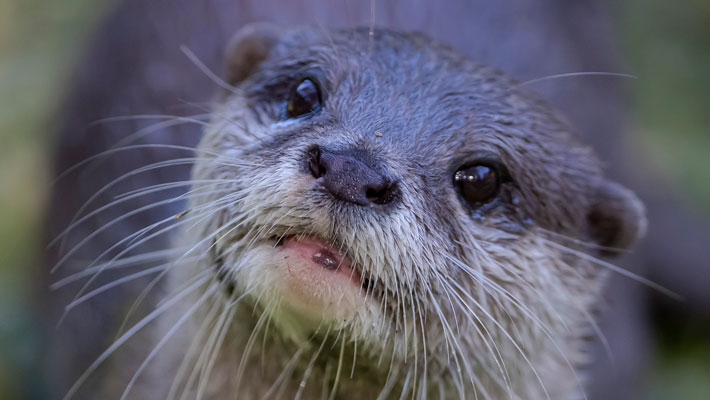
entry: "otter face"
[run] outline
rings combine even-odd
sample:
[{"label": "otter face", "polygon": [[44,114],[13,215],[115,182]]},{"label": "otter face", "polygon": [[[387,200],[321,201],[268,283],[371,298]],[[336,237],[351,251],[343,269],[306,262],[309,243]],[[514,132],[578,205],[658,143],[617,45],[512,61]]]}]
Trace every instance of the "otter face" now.
[{"label": "otter face", "polygon": [[[231,299],[246,294],[260,316],[267,315],[274,327],[270,333],[297,344],[314,337],[338,336],[348,346],[360,345],[358,357],[390,361],[370,364],[384,378],[393,365],[401,366],[399,381],[417,381],[406,390],[458,392],[473,385],[484,397],[503,393],[534,396],[552,395],[548,379],[569,375],[580,360],[579,342],[584,334],[603,279],[603,268],[593,261],[600,249],[630,246],[643,232],[643,209],[631,192],[603,179],[598,162],[547,107],[501,74],[472,62],[421,35],[377,30],[372,38],[365,29],[329,33],[305,29],[286,31],[253,25],[239,33],[231,49],[229,83],[234,87],[223,94],[201,144],[193,175],[195,194],[189,208],[197,220],[185,233],[193,245],[210,257],[196,272],[210,268]],[[444,389],[425,383],[434,378]],[[566,387],[563,392],[578,385],[573,378]]]}]

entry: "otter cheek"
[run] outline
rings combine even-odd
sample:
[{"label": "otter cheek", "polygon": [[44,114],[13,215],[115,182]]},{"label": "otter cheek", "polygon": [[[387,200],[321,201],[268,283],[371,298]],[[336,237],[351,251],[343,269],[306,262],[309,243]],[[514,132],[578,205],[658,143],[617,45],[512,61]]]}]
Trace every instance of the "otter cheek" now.
[{"label": "otter cheek", "polygon": [[312,237],[298,239],[290,238],[285,239],[282,245],[278,246],[275,253],[277,269],[276,282],[285,305],[309,318],[327,320],[349,320],[355,317],[363,302],[364,291],[360,285],[360,277],[347,258],[321,239]]}]

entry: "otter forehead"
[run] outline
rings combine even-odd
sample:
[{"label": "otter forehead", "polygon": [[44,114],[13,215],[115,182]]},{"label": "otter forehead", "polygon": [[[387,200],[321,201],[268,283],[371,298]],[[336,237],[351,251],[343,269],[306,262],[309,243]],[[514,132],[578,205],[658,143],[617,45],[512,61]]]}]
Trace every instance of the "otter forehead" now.
[{"label": "otter forehead", "polygon": [[[285,98],[295,79],[312,76],[322,84],[329,117],[341,124],[363,130],[376,125],[389,132],[383,140],[389,140],[404,148],[418,144],[413,138],[418,137],[425,141],[444,136],[453,137],[453,142],[462,142],[466,133],[473,124],[489,123],[523,111],[530,112],[530,103],[513,97],[511,91],[513,84],[492,70],[475,64],[454,53],[449,49],[420,36],[380,30],[371,41],[366,30],[341,31],[330,34],[307,30],[287,35],[260,65],[258,71],[243,84],[248,96],[257,101],[269,103],[280,96]],[[273,113],[272,118],[282,118],[283,114],[280,108]]]},{"label": "otter forehead", "polygon": [[305,78],[316,80],[322,89],[323,106],[318,114],[292,124],[294,128],[282,132],[260,144],[260,152],[276,157],[309,142],[339,150],[366,151],[397,179],[408,179],[416,191],[440,202],[452,198],[451,179],[455,170],[468,162],[483,158],[500,160],[512,177],[518,191],[517,214],[548,228],[573,234],[580,223],[579,218],[587,204],[589,183],[600,175],[597,161],[586,148],[577,143],[570,129],[532,95],[517,88],[515,83],[496,71],[468,60],[446,47],[420,35],[378,30],[372,40],[365,29],[330,32],[307,29],[298,29],[284,35],[260,64],[257,70],[239,85],[248,106],[259,120],[271,123],[284,121],[285,104],[295,82]]}]

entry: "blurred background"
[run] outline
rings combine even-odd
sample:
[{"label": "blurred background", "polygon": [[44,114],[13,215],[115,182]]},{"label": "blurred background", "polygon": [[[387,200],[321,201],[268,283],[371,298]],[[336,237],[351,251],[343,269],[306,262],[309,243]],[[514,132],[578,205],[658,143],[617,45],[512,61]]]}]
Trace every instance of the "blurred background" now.
[{"label": "blurred background", "polygon": [[[38,269],[42,248],[42,220],[50,181],[49,174],[52,117],[58,101],[67,88],[70,74],[93,29],[113,0],[0,0],[0,399],[57,397],[48,394],[38,364],[43,348],[43,337],[53,333],[38,330],[36,292],[46,290],[46,281]],[[634,82],[634,131],[632,137],[660,180],[687,191],[688,206],[710,214],[710,30],[710,0],[689,0],[672,4],[661,0],[629,0],[618,3],[615,15],[619,29],[619,46],[624,52],[632,72],[640,78]],[[658,350],[646,380],[647,399],[710,399],[710,325],[705,321],[670,314],[661,307],[653,313],[654,327],[653,337]]]}]

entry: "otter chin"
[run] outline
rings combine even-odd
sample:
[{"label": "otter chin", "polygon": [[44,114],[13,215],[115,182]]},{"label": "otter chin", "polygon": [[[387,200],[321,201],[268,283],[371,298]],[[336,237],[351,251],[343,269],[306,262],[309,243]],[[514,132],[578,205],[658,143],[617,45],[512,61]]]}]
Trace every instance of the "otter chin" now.
[{"label": "otter chin", "polygon": [[288,236],[278,242],[274,250],[277,268],[274,285],[278,287],[283,300],[288,307],[316,320],[329,320],[346,318],[358,312],[367,290],[358,270],[354,268],[349,258],[325,239],[315,236]]}]

